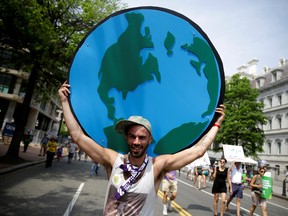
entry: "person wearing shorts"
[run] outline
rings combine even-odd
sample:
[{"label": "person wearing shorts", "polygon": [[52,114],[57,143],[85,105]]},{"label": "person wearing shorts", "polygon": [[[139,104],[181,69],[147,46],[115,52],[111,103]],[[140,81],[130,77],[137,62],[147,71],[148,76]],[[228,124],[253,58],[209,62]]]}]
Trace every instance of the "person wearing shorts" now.
[{"label": "person wearing shorts", "polygon": [[[173,211],[172,210],[171,202],[176,199],[177,193],[177,185],[176,170],[166,173],[162,182],[163,200],[163,215],[167,215],[167,208],[169,211]],[[168,197],[169,193],[173,193],[172,194],[168,201]],[[168,202],[168,207],[167,205]]]},{"label": "person wearing shorts", "polygon": [[78,150],[78,148],[77,144],[72,141],[73,142],[69,143],[68,148],[68,153],[69,151],[68,156],[68,163],[72,163],[72,160],[76,151]]},{"label": "person wearing shorts", "polygon": [[230,196],[228,200],[227,201],[226,207],[226,211],[229,211],[229,204],[235,196],[236,198],[236,206],[237,216],[240,216],[240,212],[241,200],[243,197],[243,187],[242,182],[243,174],[243,170],[241,167],[241,162],[232,162],[231,166],[229,168],[228,173],[232,172],[231,173],[231,177],[228,178],[229,185],[230,189]]},{"label": "person wearing shorts", "polygon": [[253,216],[253,214],[257,206],[259,205],[262,211],[262,216],[267,216],[266,199],[261,197],[263,183],[262,182],[262,177],[265,173],[265,169],[264,167],[260,167],[258,170],[258,174],[254,176],[253,177],[250,183],[251,189],[252,207],[251,205],[250,212],[250,216]]},{"label": "person wearing shorts", "polygon": [[204,165],[202,168],[202,172],[203,184],[203,188],[206,189],[206,186],[207,178],[209,174],[209,165]]},{"label": "person wearing shorts", "polygon": [[203,188],[201,187],[202,181],[202,166],[195,166],[194,169],[195,178],[194,179],[194,188],[197,180],[198,182],[198,189],[200,190]]}]

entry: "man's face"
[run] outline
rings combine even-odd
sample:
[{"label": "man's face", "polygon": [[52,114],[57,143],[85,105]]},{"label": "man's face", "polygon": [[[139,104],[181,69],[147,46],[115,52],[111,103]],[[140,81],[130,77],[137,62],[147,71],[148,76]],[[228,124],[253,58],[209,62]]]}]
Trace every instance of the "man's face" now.
[{"label": "man's face", "polygon": [[139,158],[146,154],[146,150],[149,144],[151,143],[152,139],[151,135],[150,134],[146,128],[140,125],[132,125],[128,130],[128,134],[127,132],[126,138],[130,151],[131,156],[137,158]]}]

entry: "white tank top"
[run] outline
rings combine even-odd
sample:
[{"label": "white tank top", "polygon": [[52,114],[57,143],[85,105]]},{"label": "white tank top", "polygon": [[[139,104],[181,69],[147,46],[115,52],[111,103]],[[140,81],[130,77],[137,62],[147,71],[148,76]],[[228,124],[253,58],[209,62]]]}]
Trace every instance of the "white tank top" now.
[{"label": "white tank top", "polygon": [[114,164],[107,188],[105,203],[103,211],[103,215],[120,216],[130,216],[135,215],[148,216],[153,215],[154,211],[154,206],[157,197],[155,192],[154,183],[154,179],[153,164],[152,157],[149,157],[148,163],[140,180],[131,186],[127,192],[123,196],[120,200],[115,200],[114,196],[117,189],[125,180],[123,174],[123,170],[119,166],[124,163],[124,155],[118,154],[117,158]]}]

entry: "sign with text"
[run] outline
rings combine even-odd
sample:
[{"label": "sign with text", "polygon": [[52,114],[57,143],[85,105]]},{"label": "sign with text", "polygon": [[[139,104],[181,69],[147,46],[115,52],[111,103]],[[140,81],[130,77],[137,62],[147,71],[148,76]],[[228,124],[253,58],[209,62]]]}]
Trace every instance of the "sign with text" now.
[{"label": "sign with text", "polygon": [[209,166],[211,164],[210,161],[209,156],[207,152],[207,150],[204,155],[200,158],[197,159],[190,164],[190,167],[201,166]]},{"label": "sign with text", "polygon": [[272,197],[272,183],[271,172],[266,172],[264,176],[262,176],[262,192],[261,196],[262,198],[271,199]]},{"label": "sign with text", "polygon": [[14,123],[10,123],[6,122],[3,132],[3,136],[13,137],[14,132],[16,127]]},{"label": "sign with text", "polygon": [[243,148],[242,146],[226,145],[223,145],[224,157],[225,157],[227,161],[231,162],[234,161],[239,162],[243,162],[245,161],[245,157],[244,153]]}]

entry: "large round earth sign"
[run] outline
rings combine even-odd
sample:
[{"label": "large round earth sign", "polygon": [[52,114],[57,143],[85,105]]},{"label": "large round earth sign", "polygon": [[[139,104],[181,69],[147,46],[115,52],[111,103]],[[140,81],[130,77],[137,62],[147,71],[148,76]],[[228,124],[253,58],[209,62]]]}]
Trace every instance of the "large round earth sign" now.
[{"label": "large round earth sign", "polygon": [[149,145],[147,153],[151,156],[174,153],[194,145],[212,126],[216,119],[215,108],[223,102],[224,86],[224,74],[221,60],[215,48],[207,36],[198,25],[186,17],[174,11],[157,7],[138,7],[124,10],[114,13],[101,22],[90,31],[79,45],[70,68],[69,77],[69,83],[71,87],[70,105],[73,113],[85,133],[102,146],[110,148],[125,154],[128,150],[124,137],[114,131],[114,125],[120,120],[133,115],[142,116],[150,121],[152,126],[153,143]]}]

